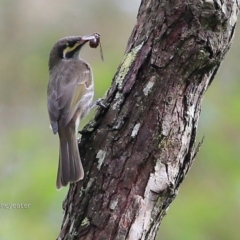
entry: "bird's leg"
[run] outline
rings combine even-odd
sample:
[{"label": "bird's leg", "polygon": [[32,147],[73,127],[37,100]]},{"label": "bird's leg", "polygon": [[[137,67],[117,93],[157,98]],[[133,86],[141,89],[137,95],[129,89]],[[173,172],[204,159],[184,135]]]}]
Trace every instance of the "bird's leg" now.
[{"label": "bird's leg", "polygon": [[100,98],[93,103],[92,104],[90,107],[90,109],[94,108],[96,106],[100,106],[104,108],[107,108],[107,106],[103,103],[104,99],[102,98]]},{"label": "bird's leg", "polygon": [[[92,121],[84,127],[85,128],[79,131],[77,132],[81,134],[88,132],[91,132],[94,128],[95,124],[96,126],[96,121],[92,120],[94,121]],[[92,104],[90,107],[90,110],[96,106],[99,106],[105,109],[108,108],[106,107],[108,106],[103,103],[104,99],[102,98],[100,98],[93,103]]]}]

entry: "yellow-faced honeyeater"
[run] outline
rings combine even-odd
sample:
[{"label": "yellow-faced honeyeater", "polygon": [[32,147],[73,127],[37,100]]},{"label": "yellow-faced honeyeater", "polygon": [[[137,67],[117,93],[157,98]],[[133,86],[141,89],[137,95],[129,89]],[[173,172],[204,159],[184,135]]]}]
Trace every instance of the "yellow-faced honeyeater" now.
[{"label": "yellow-faced honeyeater", "polygon": [[56,185],[58,189],[72,182],[76,182],[84,178],[84,172],[79,153],[77,141],[77,133],[80,120],[86,115],[93,105],[92,102],[94,94],[94,84],[92,72],[90,65],[82,59],[80,57],[79,53],[84,44],[88,42],[91,47],[97,47],[100,40],[100,35],[96,33],[95,34],[81,37],[82,36],[72,36],[63,38],[56,42],[50,53],[49,62],[49,71],[50,77],[47,94],[48,110],[52,130],[54,134],[58,133],[60,142],[59,163]]}]

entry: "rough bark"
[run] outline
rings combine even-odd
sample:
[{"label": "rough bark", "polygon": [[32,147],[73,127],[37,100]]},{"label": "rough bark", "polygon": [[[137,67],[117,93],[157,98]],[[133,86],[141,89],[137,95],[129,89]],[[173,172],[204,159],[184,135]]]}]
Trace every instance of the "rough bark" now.
[{"label": "rough bark", "polygon": [[80,151],[86,173],[83,181],[71,185],[63,206],[64,214],[62,228],[58,239],[111,240],[121,240],[154,239],[161,221],[174,198],[193,161],[198,149],[195,145],[196,133],[203,95],[214,77],[222,61],[232,42],[239,6],[239,1],[228,1],[210,0],[206,1],[142,0],[137,19],[137,23],[131,34],[123,61],[120,65],[105,99],[108,104],[108,109],[98,109],[94,120],[84,128],[80,145]]}]

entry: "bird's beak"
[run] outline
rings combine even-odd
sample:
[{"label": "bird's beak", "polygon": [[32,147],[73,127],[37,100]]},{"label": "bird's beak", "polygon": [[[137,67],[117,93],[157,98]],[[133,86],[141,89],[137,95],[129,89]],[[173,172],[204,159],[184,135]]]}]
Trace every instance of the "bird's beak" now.
[{"label": "bird's beak", "polygon": [[88,40],[85,40],[81,38],[82,39],[80,39],[76,42],[76,46],[78,46],[82,45],[83,46],[86,42],[87,44]]},{"label": "bird's beak", "polygon": [[89,41],[93,39],[94,39],[96,38],[92,35],[85,35],[87,36],[80,37],[79,41],[77,43],[78,45],[82,45],[82,46],[88,42]]},{"label": "bird's beak", "polygon": [[91,35],[87,35],[85,36],[84,36],[80,39],[82,40],[87,42],[87,41],[95,39],[95,36]]}]

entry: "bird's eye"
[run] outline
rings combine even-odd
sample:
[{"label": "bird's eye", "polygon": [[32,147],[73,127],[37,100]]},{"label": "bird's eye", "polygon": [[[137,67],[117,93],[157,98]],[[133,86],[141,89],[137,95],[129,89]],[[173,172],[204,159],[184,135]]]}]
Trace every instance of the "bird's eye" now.
[{"label": "bird's eye", "polygon": [[68,47],[72,48],[75,44],[75,42],[68,42],[67,47]]}]

